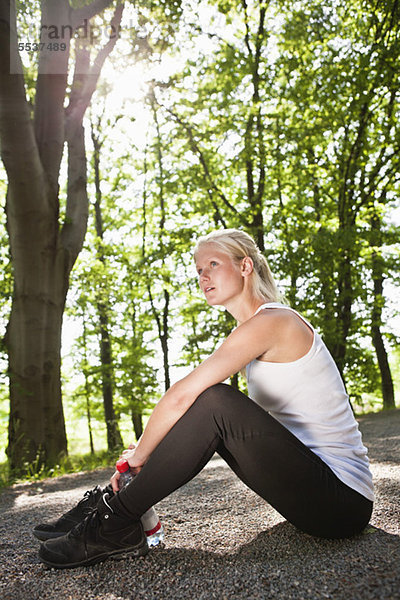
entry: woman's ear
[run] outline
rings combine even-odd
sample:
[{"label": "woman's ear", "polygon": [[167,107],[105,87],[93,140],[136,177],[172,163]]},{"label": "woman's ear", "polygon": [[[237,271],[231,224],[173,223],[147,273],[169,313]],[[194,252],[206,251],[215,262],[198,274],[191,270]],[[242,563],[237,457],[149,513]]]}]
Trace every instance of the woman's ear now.
[{"label": "woman's ear", "polygon": [[254,268],[254,264],[252,259],[248,256],[247,256],[242,259],[241,268],[241,272],[242,276],[247,276],[251,274],[253,272]]}]

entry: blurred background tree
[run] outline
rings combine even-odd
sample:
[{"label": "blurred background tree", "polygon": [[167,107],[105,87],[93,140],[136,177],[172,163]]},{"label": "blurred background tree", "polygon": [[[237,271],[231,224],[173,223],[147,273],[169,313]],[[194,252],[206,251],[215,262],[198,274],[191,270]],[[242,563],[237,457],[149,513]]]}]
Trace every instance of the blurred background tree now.
[{"label": "blurred background tree", "polygon": [[[104,66],[97,92],[92,78],[89,94],[82,96],[85,82],[81,73],[63,79],[56,111],[59,116],[57,153],[41,141],[47,116],[40,106],[39,84],[60,89],[60,75],[38,76],[34,55],[22,52],[25,75],[10,75],[3,60],[1,135],[9,188],[7,207],[10,222],[13,190],[25,185],[35,211],[43,200],[43,190],[49,190],[51,213],[48,229],[40,230],[24,211],[25,249],[33,298],[43,297],[45,306],[57,278],[37,271],[52,246],[64,267],[52,354],[60,344],[61,320],[67,288],[63,349],[63,397],[68,421],[84,420],[88,449],[106,445],[111,452],[139,435],[152,405],[169,385],[204,358],[235,325],[224,311],[209,309],[198,292],[191,253],[196,237],[216,228],[239,227],[252,234],[269,260],[287,301],[311,320],[322,334],[344,377],[354,410],[395,408],[395,382],[398,376],[399,306],[395,290],[399,282],[399,76],[399,1],[368,2],[341,0],[287,3],[276,0],[212,0],[186,3],[145,1],[125,4],[118,43]],[[24,347],[45,361],[32,375],[39,387],[11,376],[10,455],[12,465],[21,468],[43,452],[43,462],[53,465],[66,450],[61,395],[53,394],[54,417],[30,442],[21,428],[21,414],[13,399],[14,392],[27,414],[60,386],[59,368],[48,378],[48,344],[42,337],[43,349],[15,337],[15,352]],[[17,255],[10,223],[11,264],[3,218],[1,244],[5,277],[1,284],[2,318],[6,323],[14,281],[14,304],[19,298]],[[22,156],[12,149],[15,165],[10,163],[10,89],[15,94],[18,126],[33,134],[17,137],[31,167],[23,169]],[[65,264],[65,238],[77,226],[79,242]],[[6,346],[12,366],[11,332],[25,320],[11,314]],[[81,105],[75,133],[65,137],[69,116]],[[45,178],[42,161],[53,162],[58,157],[47,185],[33,185]],[[23,3],[19,3],[18,39],[24,36]],[[97,27],[113,18],[114,7],[109,12],[93,19]],[[88,47],[72,52],[71,59],[88,60]],[[65,138],[69,143],[69,167],[61,152]],[[53,96],[47,95],[43,107],[55,109]],[[245,381],[236,375],[231,382],[245,390]],[[7,415],[7,392],[3,386],[3,415]],[[29,19],[38,20],[33,5],[29,6]],[[60,429],[56,448],[52,446],[55,429]],[[89,11],[90,2],[72,10]],[[83,115],[93,93],[90,114]],[[85,167],[85,140],[89,167]]]}]

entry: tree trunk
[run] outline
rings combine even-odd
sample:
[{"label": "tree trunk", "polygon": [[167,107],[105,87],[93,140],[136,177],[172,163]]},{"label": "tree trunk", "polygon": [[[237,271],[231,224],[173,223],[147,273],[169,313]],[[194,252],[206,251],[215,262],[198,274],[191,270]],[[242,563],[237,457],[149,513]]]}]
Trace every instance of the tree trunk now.
[{"label": "tree trunk", "polygon": [[[159,338],[163,356],[164,386],[165,392],[170,388],[169,343],[170,332],[169,329],[169,315],[170,295],[166,285],[163,289],[163,305],[161,318],[154,303],[150,281],[147,286],[152,309],[157,325]],[[165,263],[165,254],[164,243],[166,212],[166,207],[164,195],[164,175],[161,134],[158,119],[157,109],[154,94],[150,97],[153,114],[154,122],[156,126],[157,136],[156,148],[158,169],[158,191],[157,196],[159,201],[160,213],[160,218],[158,236],[158,240],[161,251],[163,268]],[[169,285],[171,276],[167,273],[163,275],[163,280],[165,284]],[[143,246],[143,255],[145,255],[145,246]]]},{"label": "tree trunk", "polygon": [[[64,105],[68,75],[69,39],[64,52],[50,52],[44,49],[40,55],[36,91],[34,120],[26,99],[22,66],[18,51],[14,0],[0,0],[0,133],[2,158],[7,172],[9,184],[6,207],[8,229],[14,280],[13,301],[6,337],[9,360],[10,404],[8,457],[12,470],[23,471],[29,463],[53,465],[68,451],[61,398],[60,359],[62,318],[71,269],[81,249],[86,229],[87,208],[85,152],[82,119],[96,85],[100,69],[115,42],[105,48],[96,65],[97,72],[88,74],[75,98],[76,102],[70,105],[66,121]],[[42,22],[60,27],[71,23],[74,29],[84,20],[103,10],[112,0],[97,0],[77,10],[71,9],[68,0],[42,0]],[[69,146],[68,184],[66,220],[60,232],[59,217],[58,179],[65,138]],[[10,75],[10,64],[16,74]]]},{"label": "tree trunk", "polygon": [[244,144],[247,190],[247,195],[250,207],[250,231],[254,237],[259,248],[263,252],[265,251],[263,209],[263,199],[265,190],[266,162],[264,132],[264,120],[262,112],[262,103],[260,97],[260,84],[261,80],[260,67],[262,48],[266,41],[265,19],[268,3],[261,3],[259,9],[259,16],[257,32],[255,36],[253,47],[251,46],[249,19],[247,3],[243,1],[242,6],[244,11],[245,25],[245,36],[244,40],[248,55],[248,62],[251,73],[251,79],[253,91],[244,137]]},{"label": "tree trunk", "polygon": [[83,370],[83,373],[85,381],[85,388],[84,386],[85,393],[86,413],[88,428],[89,439],[90,449],[91,454],[94,454],[94,445],[93,438],[92,423],[90,403],[90,387],[87,369],[88,360],[87,357],[87,338],[86,334],[85,317],[83,313],[83,342],[84,358],[85,366]]},{"label": "tree trunk", "polygon": [[238,389],[239,389],[239,373],[234,373],[230,378],[230,384],[233,388]]},{"label": "tree trunk", "polygon": [[[384,277],[383,272],[384,269],[382,257],[375,250],[372,254],[372,275],[374,287],[374,292],[373,305],[371,319],[371,335],[376,354],[381,376],[381,385],[383,400],[383,409],[395,409],[394,386],[387,354],[384,343],[381,331],[382,317],[382,310],[384,305],[383,286]],[[376,215],[371,218],[371,227],[375,235],[375,241],[377,246],[381,246],[380,242],[381,240],[380,229],[381,225],[379,217]]]},{"label": "tree trunk", "polygon": [[342,376],[342,378],[346,359],[347,341],[348,335],[351,327],[353,294],[351,276],[351,261],[349,249],[342,249],[342,255],[339,259],[338,276],[338,292],[336,304],[336,308],[337,322],[335,343],[332,350],[333,357]]},{"label": "tree trunk", "polygon": [[132,422],[136,439],[137,441],[140,438],[143,432],[142,414],[134,411],[133,409],[131,413]]},{"label": "tree trunk", "polygon": [[380,329],[380,327],[376,325],[372,325],[371,330],[373,343],[376,353],[381,376],[381,385],[383,400],[383,409],[394,409],[395,407],[394,390],[393,381],[389,364],[388,357],[385,347]]},{"label": "tree trunk", "polygon": [[[60,371],[61,327],[68,280],[63,263],[63,252],[54,248],[50,218],[31,215],[30,231],[31,235],[27,235],[27,227],[19,228],[9,207],[7,214],[14,273],[14,287],[12,308],[6,336],[6,341],[9,357],[10,399],[9,438],[7,453],[12,469],[22,469],[25,463],[54,464],[67,452],[67,443],[61,396]],[[10,185],[8,196],[8,208],[12,203],[14,191]]]},{"label": "tree trunk", "polygon": [[100,352],[102,384],[103,402],[107,433],[107,440],[108,450],[113,451],[122,447],[123,443],[118,424],[115,412],[113,398],[113,375],[112,352],[109,330],[109,323],[106,306],[102,303],[98,303],[97,306],[100,328]]},{"label": "tree trunk", "polygon": [[[64,98],[67,74],[51,77],[44,75],[38,77],[37,94],[36,129],[31,119],[30,109],[26,101],[21,61],[18,55],[14,3],[3,1],[0,6],[0,71],[0,132],[2,144],[2,156],[9,179],[6,208],[8,230],[14,280],[12,309],[5,339],[9,358],[10,404],[8,457],[12,469],[21,471],[31,462],[53,464],[68,451],[61,398],[60,373],[60,354],[62,317],[68,284],[68,273],[64,251],[58,239],[58,213],[57,180],[64,139],[60,123],[63,119],[63,109],[59,107],[60,98]],[[46,145],[44,138],[48,130],[42,118],[45,104],[50,98],[54,98],[55,106],[48,127],[53,127],[51,137]],[[10,58],[20,73],[10,75]],[[60,18],[64,17],[65,2],[60,5]]]},{"label": "tree trunk", "polygon": [[[109,319],[108,315],[109,301],[97,301],[97,311],[99,320],[100,336],[100,354],[102,385],[103,403],[107,434],[107,443],[109,451],[114,451],[123,446],[123,442],[116,417],[114,406],[114,371]],[[102,211],[101,207],[102,195],[100,185],[100,159],[101,143],[96,135],[92,123],[92,128],[91,132],[94,149],[93,159],[95,176],[95,189],[96,193],[95,214],[96,233],[99,241],[97,249],[97,257],[105,267],[106,261],[102,245],[104,238]],[[105,294],[105,290],[101,290],[102,295]]]}]

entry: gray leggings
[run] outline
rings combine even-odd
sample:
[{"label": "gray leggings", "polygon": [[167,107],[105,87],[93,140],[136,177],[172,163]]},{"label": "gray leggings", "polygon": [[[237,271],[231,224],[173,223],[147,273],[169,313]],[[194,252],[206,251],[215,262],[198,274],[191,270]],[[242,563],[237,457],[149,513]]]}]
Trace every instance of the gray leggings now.
[{"label": "gray leggings", "polygon": [[242,481],[270,504],[291,523],[304,532],[315,536],[327,538],[344,538],[360,533],[368,523],[372,510],[372,502],[342,482],[324,462],[291,433],[243,393],[225,384],[217,384],[205,390],[159,444],[137,476],[110,501],[116,509],[136,521],[149,508],[197,475],[216,452],[223,458]]}]

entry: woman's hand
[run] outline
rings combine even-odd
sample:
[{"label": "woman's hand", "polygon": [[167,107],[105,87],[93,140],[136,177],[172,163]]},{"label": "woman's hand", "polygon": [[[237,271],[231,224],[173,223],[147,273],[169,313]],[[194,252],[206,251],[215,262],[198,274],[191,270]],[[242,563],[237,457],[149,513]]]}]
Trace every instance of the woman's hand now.
[{"label": "woman's hand", "polygon": [[119,458],[124,459],[128,462],[131,472],[135,475],[139,473],[144,463],[144,462],[139,459],[137,455],[136,448],[124,450]]},{"label": "woman's hand", "polygon": [[[136,444],[130,444],[128,449],[124,450],[118,459],[125,459],[128,463],[130,467],[131,472],[135,475],[139,473],[144,463],[135,457],[136,449]],[[119,482],[120,474],[117,469],[112,476],[110,480],[114,493],[116,493],[119,489]]]},{"label": "woman's hand", "polygon": [[113,492],[116,493],[119,491],[119,481],[120,475],[119,471],[116,470],[110,479],[110,482],[112,486]]}]

